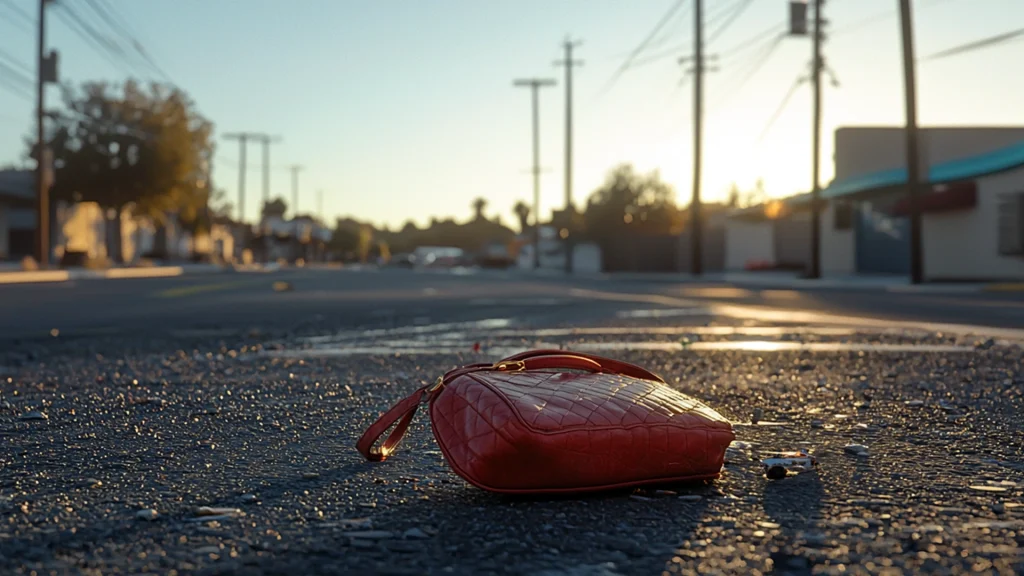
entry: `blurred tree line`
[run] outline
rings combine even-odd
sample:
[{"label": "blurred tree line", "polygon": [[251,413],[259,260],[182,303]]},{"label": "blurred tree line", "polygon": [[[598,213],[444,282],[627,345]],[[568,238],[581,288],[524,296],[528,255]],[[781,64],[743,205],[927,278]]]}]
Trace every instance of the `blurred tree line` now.
[{"label": "blurred tree line", "polygon": [[[632,165],[623,164],[610,171],[603,185],[590,195],[583,211],[556,211],[551,221],[541,223],[563,229],[578,242],[593,242],[605,247],[631,235],[651,235],[655,236],[678,235],[690,225],[688,208],[679,207],[675,200],[675,191],[654,172],[646,174],[637,172]],[[365,260],[378,256],[382,245],[391,253],[409,252],[420,246],[448,246],[474,252],[495,241],[509,245],[516,239],[516,233],[501,222],[500,217],[489,219],[484,213],[488,203],[485,199],[479,198],[473,201],[474,218],[460,224],[452,219],[433,219],[427,227],[419,228],[410,220],[400,230],[392,231],[350,218],[338,218],[330,247],[336,253]],[[532,230],[532,210],[525,202],[519,201],[511,209],[517,220],[519,234],[524,234]],[[704,216],[730,208],[727,203],[704,203]]]},{"label": "blurred tree line", "polygon": [[[193,101],[180,89],[158,84],[143,85],[132,80],[120,86],[91,81],[79,87],[64,86],[61,107],[50,114],[46,137],[48,147],[52,150],[55,182],[51,192],[52,199],[73,202],[95,202],[104,210],[113,231],[109,238],[108,253],[116,261],[121,261],[121,214],[128,213],[133,216],[150,218],[161,229],[172,215],[183,228],[193,233],[208,230],[214,218],[225,216],[230,207],[224,201],[222,192],[214,192],[210,176],[214,150],[212,123],[199,114]],[[29,159],[37,159],[39,151],[33,140],[27,143]]]}]

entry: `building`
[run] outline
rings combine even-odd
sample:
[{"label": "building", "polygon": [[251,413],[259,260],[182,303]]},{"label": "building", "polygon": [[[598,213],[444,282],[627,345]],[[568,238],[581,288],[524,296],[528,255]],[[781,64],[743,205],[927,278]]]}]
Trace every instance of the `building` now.
[{"label": "building", "polygon": [[35,197],[34,187],[35,183],[35,175],[33,170],[0,170],[0,261],[18,259],[32,254],[34,249],[35,209],[34,203]]},{"label": "building", "polygon": [[[207,234],[194,235],[185,230],[172,215],[160,226],[146,218],[134,217],[128,209],[119,214],[112,210],[104,210],[97,203],[53,201],[51,205],[50,232],[51,262],[68,266],[77,266],[89,263],[108,263],[118,248],[123,261],[130,264],[145,259],[172,261],[201,258],[216,261],[231,260],[235,244],[230,223],[215,222]],[[35,204],[35,173],[31,170],[2,170],[0,174],[0,261],[17,260],[34,255],[37,218]],[[117,242],[113,224],[120,218],[120,247]]]},{"label": "building", "polygon": [[[922,241],[924,276],[929,281],[1024,280],[1024,127],[941,127],[920,129]],[[822,191],[820,253],[823,276],[877,275],[910,276],[909,208],[907,198],[904,130],[899,127],[850,127],[835,131],[835,179]],[[810,261],[811,229],[809,194],[803,194],[732,212],[726,224],[726,270],[773,269],[808,270]]]},{"label": "building", "polygon": [[806,194],[735,210],[724,223],[724,270],[729,271],[771,269],[805,271],[810,261],[811,229],[810,194]]},{"label": "building", "polygon": [[[921,196],[923,265],[925,279],[932,281],[1024,280],[1024,128],[956,128],[923,128],[920,134],[923,191]],[[836,131],[836,178],[821,194],[826,203],[821,215],[821,262],[824,275],[877,274],[910,275],[910,242],[906,182],[905,142],[902,128],[844,128]]]}]

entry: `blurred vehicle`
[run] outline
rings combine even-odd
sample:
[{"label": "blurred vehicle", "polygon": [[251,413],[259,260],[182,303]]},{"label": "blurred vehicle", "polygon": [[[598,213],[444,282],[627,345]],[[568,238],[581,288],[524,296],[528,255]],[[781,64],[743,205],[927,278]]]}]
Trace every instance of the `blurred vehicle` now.
[{"label": "blurred vehicle", "polygon": [[484,246],[476,256],[474,264],[484,268],[498,268],[503,269],[511,267],[516,264],[516,260],[512,255],[508,247],[504,243],[498,242],[491,242]]},{"label": "blurred vehicle", "polygon": [[414,267],[417,258],[412,254],[406,253],[400,253],[392,256],[388,263],[389,266],[393,267],[410,268]]},{"label": "blurred vehicle", "polygon": [[450,247],[419,247],[414,252],[415,264],[417,267],[434,268],[451,268],[460,265],[461,259],[464,255],[464,251],[458,248]]}]

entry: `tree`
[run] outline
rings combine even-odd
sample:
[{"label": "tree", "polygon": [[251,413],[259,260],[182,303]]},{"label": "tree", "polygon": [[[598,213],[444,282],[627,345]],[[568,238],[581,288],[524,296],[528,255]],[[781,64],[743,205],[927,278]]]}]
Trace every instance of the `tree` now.
[{"label": "tree", "polygon": [[472,205],[475,215],[475,220],[481,220],[486,218],[483,213],[488,203],[487,200],[481,197],[478,197],[473,201]]},{"label": "tree", "polygon": [[740,201],[741,193],[738,187],[734,181],[731,186],[728,194],[727,199],[726,205],[730,208],[735,208],[739,207]]},{"label": "tree", "polygon": [[368,225],[364,225],[359,228],[358,235],[357,252],[361,263],[366,263],[369,256],[370,251],[373,246],[373,228]]},{"label": "tree", "polygon": [[262,218],[270,218],[274,217],[279,218],[283,218],[288,208],[287,203],[282,198],[278,197],[265,203],[262,209]]},{"label": "tree", "polygon": [[[207,208],[211,196],[210,167],[213,157],[212,124],[198,114],[192,101],[180,90],[155,84],[145,88],[130,80],[118,89],[103,83],[86,83],[80,89],[64,88],[62,109],[53,114],[47,142],[53,153],[56,180],[52,192],[54,199],[95,202],[113,214],[110,253],[115,261],[121,261],[121,214],[129,207],[133,215],[149,217],[162,227],[168,215],[174,215],[185,228],[196,229],[209,222]],[[29,158],[39,158],[37,147],[29,142]]]},{"label": "tree", "polygon": [[615,236],[628,230],[655,234],[678,234],[683,228],[683,213],[675,206],[673,189],[661,180],[658,173],[638,174],[631,165],[621,165],[610,172],[604,184],[590,196],[584,218],[586,229],[591,237],[603,242],[613,240]]},{"label": "tree", "polygon": [[513,212],[519,220],[520,228],[520,233],[525,233],[529,226],[529,219],[531,212],[530,207],[522,201],[518,201],[513,208]]}]

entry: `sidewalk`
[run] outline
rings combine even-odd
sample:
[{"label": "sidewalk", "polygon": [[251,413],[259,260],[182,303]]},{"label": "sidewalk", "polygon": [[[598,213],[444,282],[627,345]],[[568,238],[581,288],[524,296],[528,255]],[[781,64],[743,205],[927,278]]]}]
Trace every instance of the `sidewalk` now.
[{"label": "sidewalk", "polygon": [[[599,273],[573,274],[571,278],[610,281],[629,281],[686,284],[725,284],[743,288],[762,289],[877,291],[904,293],[931,293],[952,294],[986,292],[1024,292],[1024,282],[960,283],[928,283],[917,285],[911,284],[909,278],[901,276],[845,276],[825,277],[817,280],[802,278],[796,273],[776,272],[715,272],[696,277],[690,274],[672,273],[643,273],[622,272],[618,273]],[[567,277],[563,270],[544,269],[536,271],[520,270],[522,274],[548,277]]]},{"label": "sidewalk", "polygon": [[106,279],[151,278],[172,277],[185,275],[219,273],[229,269],[225,266],[210,264],[186,264],[177,266],[123,267],[98,270],[80,269],[26,271],[18,269],[0,269],[0,285],[7,284],[50,283],[75,280]]}]

